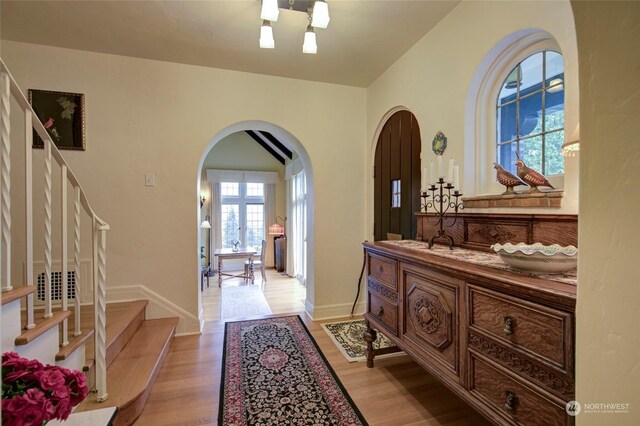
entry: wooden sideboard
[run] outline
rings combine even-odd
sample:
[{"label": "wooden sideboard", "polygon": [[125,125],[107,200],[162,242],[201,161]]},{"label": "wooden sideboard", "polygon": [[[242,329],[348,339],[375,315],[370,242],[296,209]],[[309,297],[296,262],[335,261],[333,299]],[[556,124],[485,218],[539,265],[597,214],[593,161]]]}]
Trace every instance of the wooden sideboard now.
[{"label": "wooden sideboard", "polygon": [[373,367],[376,351],[371,347],[378,330],[388,336],[396,345],[477,410],[496,424],[549,425],[572,425],[574,419],[565,412],[566,403],[574,399],[574,340],[576,287],[570,284],[547,280],[506,270],[501,270],[401,247],[383,241],[364,244],[367,255],[367,307],[365,315],[367,326],[364,336],[367,346],[367,366]]},{"label": "wooden sideboard", "polygon": [[[509,242],[516,244],[522,242],[529,244],[535,243],[569,245],[578,246],[578,216],[563,214],[532,214],[476,213],[460,212],[457,219],[446,232],[453,237],[456,246],[476,250],[492,252],[491,245],[497,243],[503,244]],[[435,224],[436,219],[433,215],[422,212],[417,212],[417,232],[416,239],[422,241],[428,241],[438,228]],[[447,219],[447,225],[451,224],[452,219]]]}]

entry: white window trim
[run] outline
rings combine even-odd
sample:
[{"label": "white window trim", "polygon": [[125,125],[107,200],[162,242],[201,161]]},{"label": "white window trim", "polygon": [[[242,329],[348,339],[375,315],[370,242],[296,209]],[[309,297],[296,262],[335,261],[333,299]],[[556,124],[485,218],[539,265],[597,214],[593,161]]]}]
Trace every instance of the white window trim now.
[{"label": "white window trim", "polygon": [[[478,95],[475,107],[475,153],[475,169],[475,195],[482,195],[502,193],[505,188],[495,180],[495,170],[492,165],[496,160],[496,100],[498,96],[503,82],[507,75],[517,64],[535,53],[547,50],[552,50],[563,54],[559,45],[548,33],[536,32],[527,35],[514,42],[503,51],[492,64],[483,79]],[[564,174],[548,177],[554,187],[560,189],[564,187]],[[566,119],[567,113],[567,102],[565,98],[565,141],[568,136]],[[565,61],[565,77],[566,75],[566,59]],[[565,91],[567,82],[565,78]]]},{"label": "white window trim", "polygon": [[277,184],[280,180],[278,172],[249,171],[235,170],[206,169],[207,181],[214,183],[221,182],[255,183],[272,184]]},{"label": "white window trim", "polygon": [[[263,196],[248,196],[246,193],[246,182],[238,182],[238,196],[225,196],[221,195],[221,205],[230,204],[235,204],[239,206],[238,216],[238,222],[242,229],[239,233],[239,239],[242,243],[243,246],[247,244],[247,229],[246,222],[247,218],[246,209],[246,205],[259,204],[265,205],[264,189],[263,192]],[[263,225],[266,220],[264,206],[263,208]],[[252,183],[260,183],[258,182],[249,182]]]}]

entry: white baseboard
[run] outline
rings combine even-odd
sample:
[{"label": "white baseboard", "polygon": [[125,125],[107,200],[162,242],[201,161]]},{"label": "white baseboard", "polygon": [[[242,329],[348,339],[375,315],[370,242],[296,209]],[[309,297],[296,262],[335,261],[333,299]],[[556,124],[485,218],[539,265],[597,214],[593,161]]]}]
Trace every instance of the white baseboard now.
[{"label": "white baseboard", "polygon": [[[338,318],[349,317],[353,303],[347,303],[319,306],[314,306],[305,301],[305,310],[310,317],[315,321]],[[362,315],[365,311],[366,301],[362,300],[357,303],[354,311],[354,315]]]},{"label": "white baseboard", "polygon": [[201,329],[201,323],[199,318],[153,291],[142,285],[136,285],[132,286],[107,287],[106,292],[107,302],[124,302],[145,299],[149,301],[146,310],[146,319],[154,319],[172,317],[178,317],[179,319],[176,331],[176,336],[195,334],[199,334]]},{"label": "white baseboard", "polygon": [[199,316],[200,324],[199,333],[201,334],[204,329],[205,320],[204,319],[204,307],[203,309],[202,304],[201,302],[201,307],[199,312]]},{"label": "white baseboard", "polygon": [[309,301],[305,299],[304,301],[305,309],[306,314],[312,319],[315,317],[313,317],[314,313],[314,305],[309,302]]}]

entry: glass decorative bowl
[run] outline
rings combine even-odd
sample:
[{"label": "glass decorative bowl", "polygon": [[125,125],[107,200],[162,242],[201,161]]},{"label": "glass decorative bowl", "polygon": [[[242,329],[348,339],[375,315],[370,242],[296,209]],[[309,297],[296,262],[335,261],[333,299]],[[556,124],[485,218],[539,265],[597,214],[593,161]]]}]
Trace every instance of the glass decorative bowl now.
[{"label": "glass decorative bowl", "polygon": [[504,244],[495,244],[490,247],[501,257],[501,259],[515,269],[534,274],[559,274],[573,269],[577,267],[578,249],[572,245],[564,247],[557,244],[546,246],[540,243],[535,243],[530,245],[523,243],[513,244],[508,243]]}]

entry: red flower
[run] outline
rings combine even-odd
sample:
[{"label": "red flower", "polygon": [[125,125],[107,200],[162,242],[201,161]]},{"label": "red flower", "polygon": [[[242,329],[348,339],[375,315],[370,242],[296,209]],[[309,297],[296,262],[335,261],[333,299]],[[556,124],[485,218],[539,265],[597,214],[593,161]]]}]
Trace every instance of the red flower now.
[{"label": "red flower", "polygon": [[55,408],[55,412],[53,417],[60,420],[66,420],[71,413],[73,406],[70,402],[69,394],[66,390],[66,394],[60,395],[54,395],[51,399],[53,403]]},{"label": "red flower", "polygon": [[53,410],[51,403],[39,389],[29,389],[25,395],[16,396],[10,399],[3,399],[2,404],[2,420],[5,425],[41,426],[44,420],[48,420]]},{"label": "red flower", "polygon": [[41,426],[43,422],[55,419],[66,420],[70,414],[73,407],[82,401],[88,393],[85,376],[82,372],[57,366],[48,365],[44,366],[38,361],[21,358],[18,354],[11,352],[2,354],[2,373],[3,377],[2,400],[2,422],[6,425],[34,425]]},{"label": "red flower", "polygon": [[3,364],[7,361],[12,359],[21,358],[18,353],[12,352],[4,352],[2,356],[2,362]]},{"label": "red flower", "polygon": [[36,372],[35,375],[38,378],[41,388],[46,391],[51,390],[55,392],[62,388],[66,390],[65,381],[65,377],[61,372],[57,370],[45,370]]},{"label": "red flower", "polygon": [[71,396],[71,401],[72,407],[82,402],[88,393],[88,387],[86,383],[86,377],[84,373],[80,371],[74,370],[67,370],[66,383],[70,390]]}]

